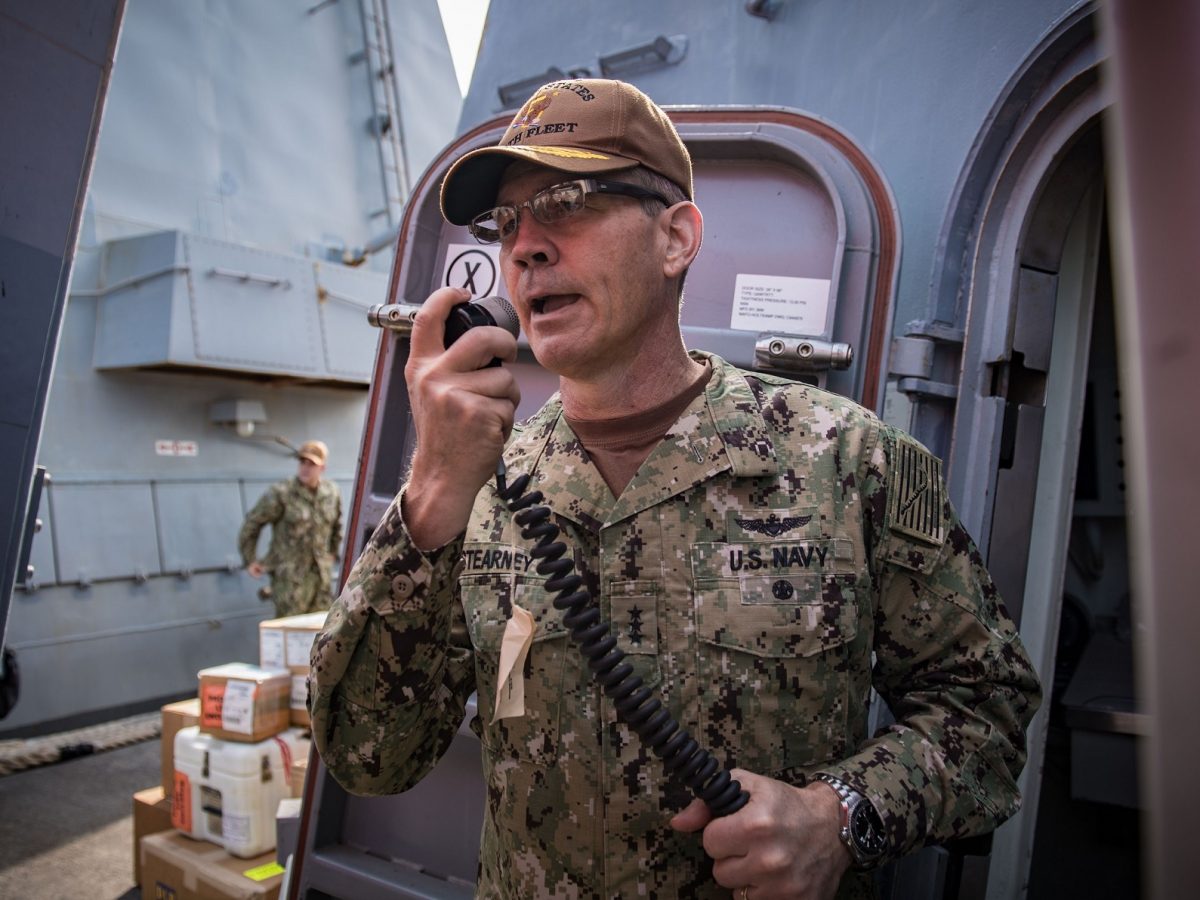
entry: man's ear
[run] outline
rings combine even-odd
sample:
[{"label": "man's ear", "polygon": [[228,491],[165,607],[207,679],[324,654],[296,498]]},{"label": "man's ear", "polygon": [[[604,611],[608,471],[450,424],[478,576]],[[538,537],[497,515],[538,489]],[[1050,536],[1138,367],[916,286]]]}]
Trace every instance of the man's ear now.
[{"label": "man's ear", "polygon": [[700,249],[703,237],[703,218],[697,206],[689,201],[681,201],[663,212],[663,225],[666,237],[666,252],[663,259],[664,275],[668,278],[676,278],[682,275],[689,267]]}]

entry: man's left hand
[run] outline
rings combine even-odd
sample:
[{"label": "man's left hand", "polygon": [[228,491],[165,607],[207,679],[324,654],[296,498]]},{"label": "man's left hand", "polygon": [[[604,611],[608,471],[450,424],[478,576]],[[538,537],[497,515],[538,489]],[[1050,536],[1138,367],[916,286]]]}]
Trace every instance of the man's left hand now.
[{"label": "man's left hand", "polygon": [[704,802],[697,799],[669,821],[677,831],[692,832],[703,829],[703,848],[714,861],[713,875],[717,883],[732,890],[737,899],[760,900],[767,898],[804,898],[808,900],[827,900],[835,895],[842,876],[852,861],[848,849],[839,841],[840,801],[832,788],[821,781],[799,788],[736,768],[731,774],[751,796],[749,802],[735,814],[714,820]]}]

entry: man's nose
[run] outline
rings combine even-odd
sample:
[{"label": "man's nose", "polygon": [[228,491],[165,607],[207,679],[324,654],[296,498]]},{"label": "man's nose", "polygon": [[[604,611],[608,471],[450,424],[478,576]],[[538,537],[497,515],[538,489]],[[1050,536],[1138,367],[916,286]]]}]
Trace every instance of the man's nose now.
[{"label": "man's nose", "polygon": [[552,233],[552,226],[547,226],[536,219],[529,208],[525,207],[520,212],[514,233],[506,240],[508,255],[511,261],[518,266],[542,265],[554,262],[558,256]]}]

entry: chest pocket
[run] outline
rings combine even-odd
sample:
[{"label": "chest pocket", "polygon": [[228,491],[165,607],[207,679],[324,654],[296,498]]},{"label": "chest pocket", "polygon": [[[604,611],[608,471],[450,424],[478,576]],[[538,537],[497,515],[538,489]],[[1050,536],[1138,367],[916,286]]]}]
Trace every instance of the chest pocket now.
[{"label": "chest pocket", "polygon": [[852,652],[859,621],[853,546],[847,539],[821,538],[810,540],[696,544],[691,549],[699,666],[704,690],[712,699],[702,705],[707,728],[738,751],[738,765],[767,773],[837,757],[847,751],[847,709],[854,680]]},{"label": "chest pocket", "polygon": [[294,530],[306,529],[314,517],[314,510],[312,506],[302,500],[294,498],[284,506],[283,522],[286,526]]},{"label": "chest pocket", "polygon": [[[459,589],[475,655],[478,716],[470,725],[486,747],[512,757],[546,764],[557,758],[561,735],[561,713],[563,700],[564,652],[568,650],[567,632],[544,587],[544,578],[525,566],[525,557],[505,545],[468,544],[464,549],[464,567],[459,579]],[[533,616],[535,624],[534,638],[524,666],[516,675],[524,678],[525,714],[492,722],[495,709],[501,645],[514,602]]]}]

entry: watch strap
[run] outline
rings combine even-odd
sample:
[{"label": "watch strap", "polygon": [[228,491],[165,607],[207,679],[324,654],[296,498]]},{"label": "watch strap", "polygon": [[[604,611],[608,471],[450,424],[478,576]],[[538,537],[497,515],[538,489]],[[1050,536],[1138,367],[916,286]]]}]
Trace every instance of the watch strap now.
[{"label": "watch strap", "polygon": [[869,853],[855,841],[851,828],[851,819],[856,808],[863,803],[870,804],[866,797],[840,779],[826,773],[819,773],[813,778],[831,786],[838,795],[841,806],[841,821],[839,831],[839,837],[850,853],[856,869],[868,869],[878,862],[883,852]]}]

